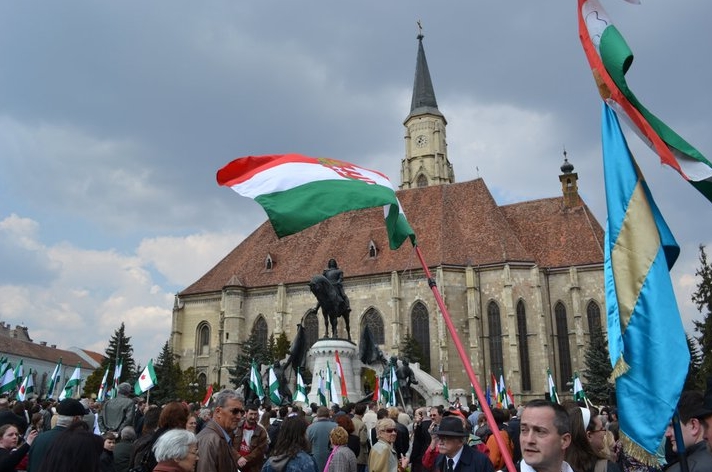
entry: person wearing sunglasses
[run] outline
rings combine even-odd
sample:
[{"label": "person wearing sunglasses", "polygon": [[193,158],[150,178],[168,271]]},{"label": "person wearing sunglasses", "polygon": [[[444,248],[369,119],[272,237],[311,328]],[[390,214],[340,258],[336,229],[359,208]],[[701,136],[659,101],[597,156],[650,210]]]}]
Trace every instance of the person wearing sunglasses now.
[{"label": "person wearing sunglasses", "polygon": [[197,436],[199,460],[197,466],[197,472],[228,471],[237,471],[238,467],[233,455],[234,431],[237,427],[244,413],[244,408],[241,397],[233,389],[224,389],[215,396],[215,408],[212,419],[207,422]]},{"label": "person wearing sunglasses", "polygon": [[404,470],[408,464],[408,458],[404,456],[397,458],[394,446],[397,436],[396,422],[389,418],[383,418],[377,422],[376,427],[377,438],[378,440],[373,446],[369,454],[369,461],[368,468],[369,472],[399,472]]}]

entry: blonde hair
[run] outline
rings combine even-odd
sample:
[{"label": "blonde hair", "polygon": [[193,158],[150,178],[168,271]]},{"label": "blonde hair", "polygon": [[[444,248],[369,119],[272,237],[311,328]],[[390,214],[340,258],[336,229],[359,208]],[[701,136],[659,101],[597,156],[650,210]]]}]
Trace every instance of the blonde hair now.
[{"label": "blonde hair", "polygon": [[344,428],[339,425],[331,430],[329,437],[332,445],[336,446],[343,445],[347,444],[348,440],[348,434]]}]

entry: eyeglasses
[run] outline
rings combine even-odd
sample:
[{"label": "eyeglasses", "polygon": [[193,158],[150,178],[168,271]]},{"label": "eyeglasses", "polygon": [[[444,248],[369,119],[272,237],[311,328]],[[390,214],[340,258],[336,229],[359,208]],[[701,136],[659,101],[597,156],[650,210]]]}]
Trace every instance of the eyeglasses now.
[{"label": "eyeglasses", "polygon": [[229,410],[233,415],[244,414],[245,411],[243,409],[237,408],[233,408]]},{"label": "eyeglasses", "polygon": [[604,428],[600,429],[595,429],[588,432],[592,432],[591,433],[603,432],[608,431]]},{"label": "eyeglasses", "polygon": [[380,431],[388,433],[392,433],[396,432],[396,430],[395,428],[387,428]]}]

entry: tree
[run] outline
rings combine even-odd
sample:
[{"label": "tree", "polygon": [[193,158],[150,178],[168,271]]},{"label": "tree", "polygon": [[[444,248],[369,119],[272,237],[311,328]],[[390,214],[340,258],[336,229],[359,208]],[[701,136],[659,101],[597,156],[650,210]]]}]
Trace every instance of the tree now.
[{"label": "tree", "polygon": [[254,331],[244,342],[238,343],[240,350],[235,361],[235,366],[228,369],[230,375],[229,380],[235,387],[239,387],[242,379],[249,372],[253,359],[258,365],[265,364],[270,364],[271,355],[267,351],[266,347],[260,344],[256,333]]},{"label": "tree", "polygon": [[182,372],[176,360],[173,352],[168,341],[166,341],[161,351],[154,364],[154,370],[158,382],[156,386],[151,389],[151,403],[163,404],[181,398],[181,392]]},{"label": "tree", "polygon": [[708,355],[712,350],[712,267],[707,259],[704,245],[699,246],[700,255],[699,257],[700,265],[695,274],[701,279],[697,285],[697,289],[692,296],[692,300],[695,304],[697,308],[703,315],[703,321],[693,320],[695,332],[701,334],[696,339],[699,345],[702,357],[696,384],[700,385],[704,385],[708,376],[712,375],[712,355]]},{"label": "tree", "polygon": [[416,339],[407,333],[401,342],[400,353],[401,358],[405,358],[410,362],[415,362],[420,363],[420,369],[429,373],[430,369],[429,363],[423,354],[422,348]]},{"label": "tree", "polygon": [[289,353],[291,344],[287,337],[286,333],[283,331],[276,337],[275,351],[274,355],[275,359],[281,360],[285,358]]},{"label": "tree", "polygon": [[611,404],[615,394],[615,387],[609,382],[612,372],[612,368],[609,355],[607,341],[604,335],[600,324],[595,324],[591,329],[590,342],[584,356],[585,363],[586,367],[583,372],[586,380],[586,384],[584,390],[591,401],[597,404]]},{"label": "tree", "polygon": [[683,390],[704,390],[704,383],[700,383],[701,378],[699,374],[702,361],[702,355],[694,338],[687,334],[686,335],[687,343],[690,354],[690,364]]},{"label": "tree", "polygon": [[107,380],[107,389],[112,388],[117,357],[122,361],[122,371],[119,379],[119,383],[126,382],[132,383],[135,379],[136,373],[136,366],[133,357],[133,348],[131,344],[131,337],[125,335],[125,324],[122,322],[120,326],[109,340],[109,344],[105,351],[105,356],[101,363],[101,367],[95,370],[87,379],[84,386],[84,394],[87,395],[97,394],[105,371],[109,367],[109,372]]}]

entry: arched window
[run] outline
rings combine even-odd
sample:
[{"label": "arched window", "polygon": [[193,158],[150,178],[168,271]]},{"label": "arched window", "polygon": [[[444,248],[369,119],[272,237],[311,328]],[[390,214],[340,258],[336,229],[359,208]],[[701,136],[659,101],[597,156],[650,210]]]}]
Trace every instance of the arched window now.
[{"label": "arched window", "polygon": [[531,379],[529,358],[527,330],[526,313],[525,306],[523,300],[519,300],[516,309],[517,317],[518,339],[521,374],[521,389],[524,391],[531,391]]},{"label": "arched window", "polygon": [[198,336],[197,334],[198,346],[197,350],[199,355],[204,356],[209,355],[210,343],[210,325],[206,322],[202,322],[198,327]]},{"label": "arched window", "polygon": [[265,269],[268,270],[272,270],[273,266],[273,261],[270,254],[268,254],[265,260]]},{"label": "arched window", "polygon": [[252,332],[256,335],[256,340],[259,345],[266,349],[268,340],[268,328],[267,323],[264,317],[261,314],[254,323]]},{"label": "arched window", "polygon": [[412,336],[418,344],[422,352],[421,369],[428,371],[430,370],[430,335],[429,315],[426,306],[421,302],[417,302],[413,307],[411,313],[411,328]]},{"label": "arched window", "polygon": [[427,177],[424,175],[422,174],[418,176],[416,180],[416,186],[419,187],[427,187],[428,185]]},{"label": "arched window", "polygon": [[595,301],[591,300],[587,306],[587,315],[589,326],[589,332],[592,333],[596,327],[601,328],[601,314],[600,309],[598,305]]},{"label": "arched window", "polygon": [[205,373],[200,373],[197,378],[197,382],[199,385],[201,389],[205,389],[207,385],[207,377]]},{"label": "arched window", "polygon": [[385,338],[383,318],[375,308],[369,308],[362,318],[360,330],[362,334],[366,326],[368,326],[373,336],[375,344],[385,345]]},{"label": "arched window", "polygon": [[319,339],[319,322],[318,317],[316,311],[311,310],[303,317],[302,325],[305,331],[306,344],[310,347]]},{"label": "arched window", "polygon": [[556,325],[559,359],[561,391],[568,391],[567,383],[571,381],[573,377],[572,372],[567,317],[565,305],[560,301],[555,304],[554,310]]},{"label": "arched window", "polygon": [[370,258],[374,258],[377,256],[378,252],[377,248],[374,242],[371,240],[369,243],[369,256]]},{"label": "arched window", "polygon": [[501,328],[500,309],[496,302],[490,301],[487,308],[487,312],[489,329],[489,340],[491,367],[492,373],[497,377],[503,373],[502,333]]}]

